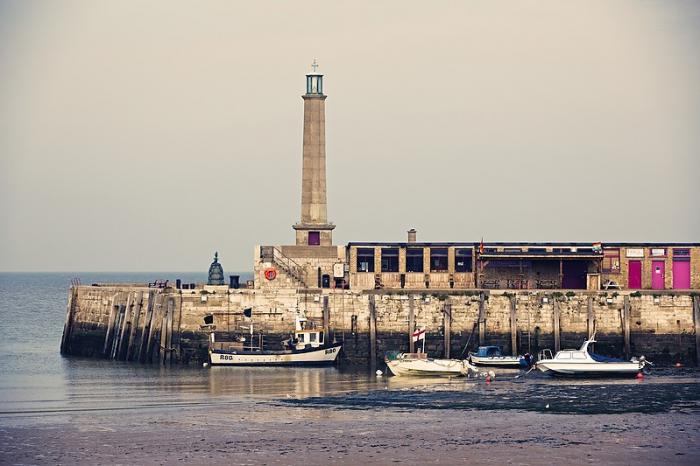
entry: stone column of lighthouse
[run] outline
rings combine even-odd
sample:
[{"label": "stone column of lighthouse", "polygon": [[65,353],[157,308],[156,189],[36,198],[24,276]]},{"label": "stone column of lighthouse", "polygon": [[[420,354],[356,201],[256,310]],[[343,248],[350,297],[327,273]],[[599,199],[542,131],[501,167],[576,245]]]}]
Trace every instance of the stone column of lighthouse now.
[{"label": "stone column of lighthouse", "polygon": [[327,215],[326,184],[325,122],[325,101],[326,97],[323,93],[323,75],[316,72],[316,63],[314,62],[314,71],[306,75],[306,93],[302,97],[304,101],[303,158],[301,213],[301,221],[292,227],[296,230],[296,245],[327,246],[332,245],[332,230],[336,227],[328,222]]}]

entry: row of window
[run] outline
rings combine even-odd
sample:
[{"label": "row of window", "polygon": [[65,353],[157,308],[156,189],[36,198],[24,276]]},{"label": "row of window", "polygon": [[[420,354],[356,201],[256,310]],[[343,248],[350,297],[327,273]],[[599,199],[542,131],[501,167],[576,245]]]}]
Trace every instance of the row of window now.
[{"label": "row of window", "polygon": [[[424,248],[406,248],[406,272],[416,272],[420,273],[424,272]],[[430,272],[448,272],[448,256],[449,252],[448,248],[430,248]],[[381,248],[381,272],[399,272],[399,248]],[[375,272],[375,261],[374,248],[358,248],[357,253],[357,272]],[[472,249],[455,249],[455,272],[472,272]]]},{"label": "row of window", "polygon": [[[602,268],[602,272],[607,273],[618,273],[621,269],[620,261],[621,253],[621,249],[605,249],[603,255]],[[674,261],[690,261],[690,249],[686,248],[673,248],[672,252]],[[645,248],[628,248],[626,251],[626,258],[645,258]],[[649,248],[649,257],[665,257],[668,253],[665,248]]]}]

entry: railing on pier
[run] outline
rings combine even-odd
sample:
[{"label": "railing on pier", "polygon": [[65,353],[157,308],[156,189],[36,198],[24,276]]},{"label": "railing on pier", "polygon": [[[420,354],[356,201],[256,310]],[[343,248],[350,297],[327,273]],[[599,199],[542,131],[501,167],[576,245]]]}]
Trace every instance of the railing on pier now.
[{"label": "railing on pier", "polygon": [[281,250],[274,246],[261,246],[261,256],[262,260],[272,262],[282,269],[285,273],[294,279],[304,288],[308,287],[304,278],[304,267],[287,256],[283,254]]}]

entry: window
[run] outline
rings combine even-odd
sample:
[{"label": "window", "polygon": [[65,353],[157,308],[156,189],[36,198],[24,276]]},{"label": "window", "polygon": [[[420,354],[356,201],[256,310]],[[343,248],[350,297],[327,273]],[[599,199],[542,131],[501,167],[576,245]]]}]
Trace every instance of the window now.
[{"label": "window", "polygon": [[431,272],[446,272],[448,269],[448,248],[431,248],[430,253],[430,266]]},{"label": "window", "polygon": [[316,342],[316,333],[310,333],[309,336],[310,337],[309,340],[311,342]]},{"label": "window", "polygon": [[620,273],[620,249],[605,249],[604,252],[602,266],[602,271],[605,273]]},{"label": "window", "polygon": [[323,336],[324,336],[323,332],[319,332],[319,343],[321,343],[322,344],[324,339]]},{"label": "window", "polygon": [[423,272],[423,248],[408,248],[406,252],[406,272]]},{"label": "window", "polygon": [[398,248],[382,248],[381,253],[381,272],[399,272],[399,253]]},{"label": "window", "polygon": [[298,337],[298,339],[300,343],[304,343],[304,334],[299,334]]},{"label": "window", "polygon": [[472,272],[472,249],[456,249],[455,254],[455,272]]},{"label": "window", "polygon": [[357,272],[374,272],[374,248],[359,248],[357,251]]},{"label": "window", "polygon": [[682,248],[674,248],[673,251],[673,259],[674,261],[689,262],[690,260],[690,249]]},{"label": "window", "polygon": [[556,359],[571,359],[571,352],[561,352],[556,355]]},{"label": "window", "polygon": [[316,231],[309,231],[308,236],[308,245],[320,245],[320,232]]}]

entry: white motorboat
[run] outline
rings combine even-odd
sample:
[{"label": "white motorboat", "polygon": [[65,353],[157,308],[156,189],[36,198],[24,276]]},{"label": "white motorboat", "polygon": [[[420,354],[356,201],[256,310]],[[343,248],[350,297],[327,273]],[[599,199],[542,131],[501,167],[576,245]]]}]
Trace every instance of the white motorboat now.
[{"label": "white motorboat", "polygon": [[537,369],[545,373],[552,375],[577,376],[634,376],[642,371],[647,372],[652,364],[643,357],[633,358],[629,361],[599,355],[588,352],[588,345],[595,342],[594,337],[585,341],[579,350],[563,350],[558,352],[552,358],[551,351],[547,350],[541,353],[536,364]]},{"label": "white motorboat", "polygon": [[464,376],[468,375],[470,371],[477,372],[478,370],[466,360],[452,359],[442,359],[428,358],[426,352],[412,353],[388,352],[385,356],[385,361],[391,373],[395,376]]},{"label": "white motorboat", "polygon": [[258,346],[253,346],[253,338],[254,334],[252,325],[244,327],[250,331],[249,346],[245,346],[245,341],[214,343],[212,332],[209,353],[211,366],[316,366],[333,364],[341,351],[342,343],[325,343],[323,330],[318,328],[304,317],[297,317],[295,330],[293,338],[285,342],[286,348],[281,350],[263,350],[262,345],[262,336],[260,336]]},{"label": "white motorboat", "polygon": [[529,364],[527,360],[522,356],[511,356],[503,355],[500,347],[496,346],[480,346],[476,352],[469,352],[469,360],[473,365],[480,366],[507,368],[527,368]]}]

